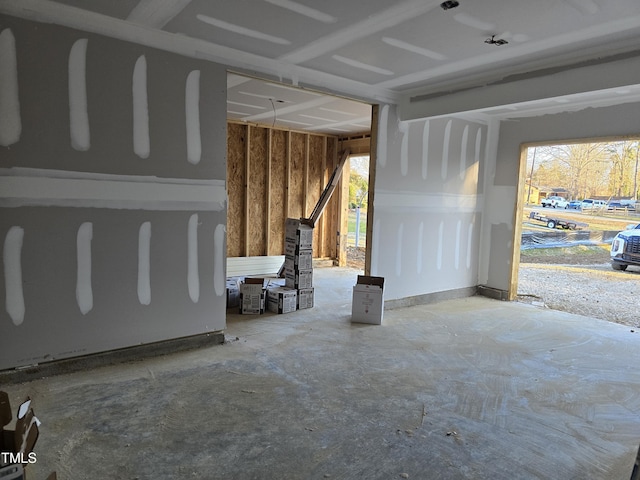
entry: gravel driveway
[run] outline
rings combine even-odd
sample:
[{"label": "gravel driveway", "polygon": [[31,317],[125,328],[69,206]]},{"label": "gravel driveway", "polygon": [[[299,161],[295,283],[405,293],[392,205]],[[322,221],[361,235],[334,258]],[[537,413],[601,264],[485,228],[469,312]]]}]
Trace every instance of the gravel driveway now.
[{"label": "gravel driveway", "polygon": [[518,286],[518,300],[554,309],[614,322],[636,328],[640,328],[640,267],[629,267],[626,272],[614,271],[608,262],[590,265],[562,264],[520,263]]}]

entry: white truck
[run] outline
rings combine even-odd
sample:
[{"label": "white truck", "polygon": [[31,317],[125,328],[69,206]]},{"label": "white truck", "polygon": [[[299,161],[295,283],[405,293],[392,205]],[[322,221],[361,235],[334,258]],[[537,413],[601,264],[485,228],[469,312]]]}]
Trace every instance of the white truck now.
[{"label": "white truck", "polygon": [[568,208],[569,203],[564,197],[558,196],[551,196],[541,200],[542,207],[560,208],[564,209]]},{"label": "white truck", "polygon": [[629,265],[633,265],[640,266],[640,224],[636,225],[632,224],[627,226],[627,229],[617,234],[612,243],[610,254],[611,256],[611,264],[613,269],[622,271],[626,270]]}]

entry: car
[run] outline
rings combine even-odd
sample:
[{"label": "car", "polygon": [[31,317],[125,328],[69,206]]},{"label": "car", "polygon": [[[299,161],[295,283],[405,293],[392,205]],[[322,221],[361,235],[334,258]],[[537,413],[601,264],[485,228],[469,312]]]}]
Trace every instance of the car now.
[{"label": "car", "polygon": [[611,210],[616,211],[616,210],[629,211],[635,211],[635,206],[632,204],[624,204],[620,202],[610,202],[607,206],[607,210]]},{"label": "car", "polygon": [[581,204],[581,209],[583,210],[598,209],[604,209],[607,207],[607,203],[603,200],[588,199],[584,199]]},{"label": "car", "polygon": [[551,196],[541,200],[542,207],[562,208],[565,209],[567,208],[569,203],[564,197],[558,196]]},{"label": "car", "polygon": [[577,210],[581,209],[582,201],[578,200],[574,200],[570,201],[567,207],[567,208],[572,209],[577,209]]},{"label": "car", "polygon": [[617,234],[613,239],[610,252],[612,269],[616,270],[623,271],[630,265],[640,266],[640,224],[636,225],[632,224],[627,226],[627,229]]}]

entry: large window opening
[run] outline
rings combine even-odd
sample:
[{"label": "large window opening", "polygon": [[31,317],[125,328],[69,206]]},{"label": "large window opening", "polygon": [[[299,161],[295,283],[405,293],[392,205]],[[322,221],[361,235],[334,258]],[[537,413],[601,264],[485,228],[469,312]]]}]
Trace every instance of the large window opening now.
[{"label": "large window opening", "polygon": [[520,193],[523,206],[519,220],[521,229],[519,259],[517,290],[517,300],[532,304],[598,318],[638,328],[636,297],[640,292],[640,250],[637,258],[638,262],[622,269],[611,257],[611,246],[618,234],[640,224],[640,205],[637,198],[640,185],[640,140],[636,138],[624,138],[582,142],[523,146],[524,179]]}]

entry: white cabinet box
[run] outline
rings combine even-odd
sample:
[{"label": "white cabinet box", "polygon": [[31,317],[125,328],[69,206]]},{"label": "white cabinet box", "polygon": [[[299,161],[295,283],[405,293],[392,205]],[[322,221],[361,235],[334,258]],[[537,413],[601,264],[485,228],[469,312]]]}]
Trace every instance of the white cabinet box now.
[{"label": "white cabinet box", "polygon": [[352,322],[380,325],[383,319],[384,303],[384,277],[358,275],[357,283],[353,288],[352,311]]}]

